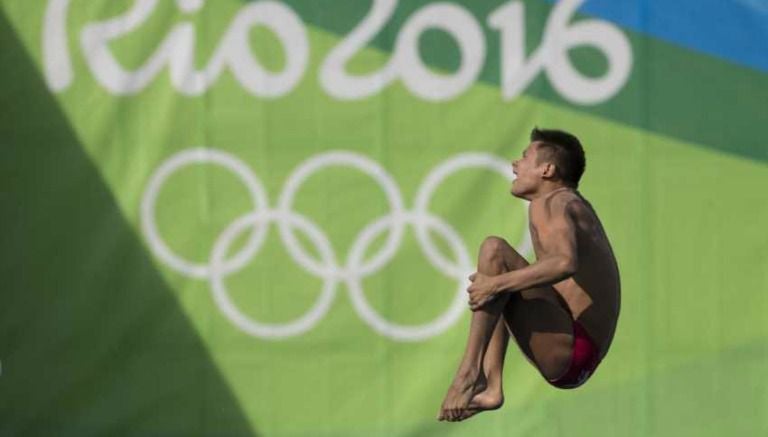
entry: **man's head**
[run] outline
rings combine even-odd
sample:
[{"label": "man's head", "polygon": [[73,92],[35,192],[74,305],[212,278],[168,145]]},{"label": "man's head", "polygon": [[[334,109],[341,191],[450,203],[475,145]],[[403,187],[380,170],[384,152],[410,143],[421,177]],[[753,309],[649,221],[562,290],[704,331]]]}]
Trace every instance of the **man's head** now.
[{"label": "man's head", "polygon": [[526,198],[537,193],[546,187],[555,188],[559,186],[577,187],[585,168],[585,158],[583,149],[580,142],[575,136],[560,130],[550,130],[534,128],[530,136],[530,143],[523,153],[523,158],[513,161],[513,169],[516,175],[511,191],[514,196]]}]

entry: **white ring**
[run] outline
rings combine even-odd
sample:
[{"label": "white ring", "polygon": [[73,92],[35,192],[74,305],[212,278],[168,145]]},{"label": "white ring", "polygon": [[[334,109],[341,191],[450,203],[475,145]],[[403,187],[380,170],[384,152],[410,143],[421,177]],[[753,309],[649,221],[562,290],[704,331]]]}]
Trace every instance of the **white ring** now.
[{"label": "white ring", "polygon": [[[413,211],[405,211],[399,188],[393,179],[378,163],[360,154],[342,151],[326,152],[307,159],[294,170],[287,180],[276,209],[270,209],[262,184],[246,165],[230,154],[212,149],[196,148],[177,153],[164,162],[152,175],[142,199],[141,224],[151,249],[162,261],[183,274],[209,280],[214,301],[223,314],[242,331],[254,336],[270,339],[290,337],[308,331],[328,312],[340,281],[345,281],[354,308],[363,321],[380,334],[399,341],[418,341],[440,334],[453,325],[465,311],[467,276],[474,269],[467,250],[460,236],[452,226],[428,211],[430,199],[440,184],[456,171],[470,167],[491,169],[511,181],[514,177],[506,160],[488,154],[470,153],[455,156],[438,165],[426,176],[418,189]],[[246,184],[254,204],[254,209],[232,222],[216,239],[207,265],[186,260],[173,253],[159,236],[155,219],[155,203],[162,185],[177,169],[195,163],[213,163],[231,170]],[[293,260],[311,274],[321,279],[324,284],[320,295],[312,307],[297,319],[284,323],[261,323],[242,313],[230,298],[224,281],[226,276],[242,268],[260,249],[271,222],[277,222],[282,241]],[[312,220],[291,210],[298,189],[315,172],[330,166],[352,167],[372,177],[384,190],[391,212],[366,225],[353,242],[343,266],[339,264],[329,239]],[[457,281],[457,292],[448,309],[436,318],[421,325],[402,325],[388,320],[379,314],[367,300],[362,287],[362,280],[382,269],[394,256],[403,239],[404,226],[412,224],[422,251],[430,264],[444,275]],[[230,259],[226,259],[227,251],[237,236],[250,228],[255,228],[244,248]],[[446,258],[433,243],[429,231],[435,231],[445,239],[456,260]],[[304,251],[295,234],[296,227],[307,235],[319,254],[319,260]],[[388,230],[389,234],[381,250],[369,259],[365,259],[366,251],[377,237]],[[531,248],[530,237],[524,232],[522,253]]]},{"label": "white ring", "polygon": [[237,326],[245,332],[255,336],[272,339],[288,337],[300,334],[309,330],[326,314],[335,295],[337,280],[332,277],[325,278],[322,292],[311,309],[295,320],[282,324],[269,324],[256,321],[241,312],[229,297],[224,281],[224,271],[222,263],[227,251],[234,240],[239,234],[250,226],[256,226],[261,224],[265,230],[270,221],[287,222],[302,229],[319,249],[321,255],[327,263],[331,263],[333,254],[330,243],[322,232],[308,221],[296,215],[279,213],[274,212],[258,212],[243,216],[232,223],[218,238],[211,253],[211,268],[210,283],[215,302],[223,313]]},{"label": "white ring", "polygon": [[[285,213],[291,211],[296,193],[305,180],[318,170],[331,166],[342,166],[355,168],[372,177],[383,189],[391,209],[390,215],[394,218],[397,225],[390,234],[380,252],[366,265],[361,266],[361,270],[372,270],[372,266],[382,265],[394,255],[401,241],[404,229],[404,223],[397,219],[403,214],[403,201],[397,185],[391,176],[377,163],[371,159],[357,153],[342,151],[331,151],[314,156],[300,164],[293,172],[287,181],[278,201],[278,210]],[[301,250],[301,246],[291,230],[284,222],[278,222],[281,236],[289,251],[296,261],[306,269],[319,276],[323,276],[329,273],[316,263],[314,259]],[[355,275],[355,272],[336,272],[341,276]]]},{"label": "white ring", "polygon": [[[472,270],[467,251],[459,236],[450,226],[433,216],[418,217],[425,225],[439,231],[446,239],[459,259],[458,263],[464,266],[463,269],[454,271],[449,275],[455,278],[458,283],[457,293],[449,309],[433,321],[420,325],[413,326],[401,325],[390,321],[381,316],[368,302],[362,290],[361,277],[350,277],[346,280],[350,297],[354,307],[363,320],[379,333],[396,340],[407,341],[419,341],[440,334],[451,326],[465,311],[467,301],[465,290],[467,283],[466,277]],[[385,218],[378,221],[357,239],[350,250],[349,265],[354,266],[359,263],[366,249],[375,238],[388,227],[392,226],[393,218]],[[433,259],[429,261],[436,265]]]},{"label": "white ring", "polygon": [[[414,212],[417,217],[427,217],[430,201],[437,188],[447,177],[460,170],[467,168],[480,168],[492,170],[498,173],[511,183],[515,178],[510,163],[498,157],[483,153],[463,153],[450,158],[437,165],[424,179],[417,193],[414,204]],[[414,224],[416,236],[426,253],[435,260],[442,272],[453,271],[459,268],[444,257],[440,251],[434,245],[424,224],[417,220]],[[531,249],[530,237],[527,232],[523,232],[523,236],[518,246],[522,254],[529,254]],[[527,227],[527,217],[525,217],[525,226]]]},{"label": "white ring", "polygon": [[[268,205],[267,198],[262,184],[246,164],[230,154],[219,150],[199,147],[182,151],[172,156],[156,169],[150,178],[147,188],[143,196],[141,206],[141,227],[153,252],[163,261],[172,268],[179,272],[198,279],[203,279],[209,277],[210,271],[208,264],[192,262],[177,255],[170,249],[160,235],[157,226],[155,218],[155,204],[162,185],[172,174],[180,168],[193,164],[213,163],[230,170],[244,182],[256,209],[267,209]],[[251,236],[244,247],[231,259],[226,261],[223,267],[225,272],[229,273],[241,269],[259,248],[263,242],[266,235],[266,227],[255,231]]]}]

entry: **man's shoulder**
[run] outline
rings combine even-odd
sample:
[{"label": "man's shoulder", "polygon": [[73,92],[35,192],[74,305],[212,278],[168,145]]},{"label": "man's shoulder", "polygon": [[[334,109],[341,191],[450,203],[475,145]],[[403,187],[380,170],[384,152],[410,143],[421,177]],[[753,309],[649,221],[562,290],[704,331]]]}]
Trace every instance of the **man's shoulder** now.
[{"label": "man's shoulder", "polygon": [[571,214],[578,212],[581,208],[585,207],[584,200],[579,193],[572,190],[562,190],[547,194],[531,202],[531,214],[548,216],[552,215]]}]

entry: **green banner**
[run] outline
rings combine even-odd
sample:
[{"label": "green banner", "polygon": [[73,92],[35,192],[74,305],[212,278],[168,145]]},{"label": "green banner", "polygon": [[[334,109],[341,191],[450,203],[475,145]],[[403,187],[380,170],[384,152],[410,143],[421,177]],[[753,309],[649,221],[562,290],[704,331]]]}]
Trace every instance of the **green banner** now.
[{"label": "green banner", "polygon": [[[768,35],[768,12],[760,2],[698,2],[545,0],[456,2],[377,0],[206,1],[202,0],[37,1],[5,0],[0,4],[0,206],[2,289],[0,309],[0,435],[211,435],[344,436],[348,435],[679,436],[766,435],[768,348],[768,244],[767,221],[768,150],[760,130],[768,121],[768,69],[762,36]],[[501,235],[533,262],[525,202],[508,195],[512,160],[520,155],[534,126],[572,131],[584,143],[588,166],[579,189],[599,213],[618,259],[622,285],[622,310],[613,347],[590,382],[575,391],[554,390],[513,346],[506,355],[504,407],[456,425],[434,420],[462,353],[470,319],[465,289],[480,244],[487,235]]]}]

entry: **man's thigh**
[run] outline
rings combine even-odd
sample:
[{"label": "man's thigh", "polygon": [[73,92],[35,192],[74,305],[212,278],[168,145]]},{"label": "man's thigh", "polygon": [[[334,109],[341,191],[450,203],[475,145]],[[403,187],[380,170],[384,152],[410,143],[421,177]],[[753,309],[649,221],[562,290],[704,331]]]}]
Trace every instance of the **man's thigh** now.
[{"label": "man's thigh", "polygon": [[504,310],[505,323],[520,349],[545,378],[554,379],[565,373],[570,363],[573,341],[573,330],[572,319],[569,312],[554,301],[551,296],[542,297],[551,293],[557,293],[553,290],[538,290],[527,295],[515,295],[510,298]]},{"label": "man's thigh", "polygon": [[[552,286],[524,290],[513,294],[504,309],[505,323],[521,350],[537,369],[548,379],[556,378],[565,372],[570,361],[573,339],[573,331],[572,318],[565,302]],[[522,268],[530,264],[513,248],[507,244],[502,246],[505,262],[510,270]]]}]

